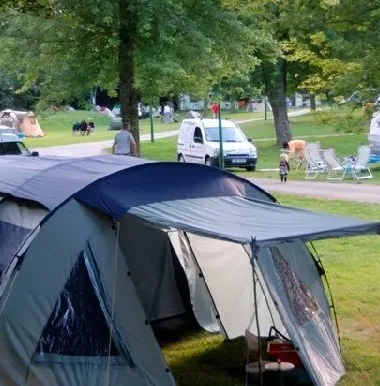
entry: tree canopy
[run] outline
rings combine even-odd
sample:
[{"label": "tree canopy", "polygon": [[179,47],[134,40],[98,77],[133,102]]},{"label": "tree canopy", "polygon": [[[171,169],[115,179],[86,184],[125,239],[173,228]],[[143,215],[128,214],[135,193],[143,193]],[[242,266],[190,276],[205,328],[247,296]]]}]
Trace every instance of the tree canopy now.
[{"label": "tree canopy", "polygon": [[201,97],[207,95],[215,84],[222,84],[225,94],[234,97],[257,94],[261,89],[268,96],[274,111],[277,138],[279,143],[289,140],[291,136],[286,107],[286,97],[289,91],[299,89],[313,94],[334,95],[345,94],[356,89],[379,89],[380,83],[377,60],[380,5],[378,0],[369,3],[363,0],[204,0],[201,5],[193,0],[5,0],[1,3],[0,30],[0,71],[4,79],[11,79],[19,94],[38,88],[39,104],[41,108],[75,99],[83,100],[96,87],[107,90],[112,94],[119,90],[123,121],[132,125],[135,137],[139,135],[136,106],[138,94],[148,102],[156,100],[159,96],[174,95],[185,92]]}]

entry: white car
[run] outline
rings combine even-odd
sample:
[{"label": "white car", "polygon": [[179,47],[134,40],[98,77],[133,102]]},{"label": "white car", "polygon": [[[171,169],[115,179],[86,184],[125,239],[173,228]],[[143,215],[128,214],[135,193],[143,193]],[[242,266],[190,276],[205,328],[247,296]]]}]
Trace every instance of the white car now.
[{"label": "white car", "polygon": [[34,156],[39,156],[39,152],[31,152],[24,144],[16,134],[3,132],[0,131],[0,156],[9,155],[14,155],[31,156],[36,157]]},{"label": "white car", "polygon": [[[212,119],[192,118],[183,120],[180,128],[177,146],[177,158],[179,162],[198,163],[210,166],[219,166],[219,119]],[[222,120],[222,132],[224,164],[225,168],[244,168],[248,171],[255,171],[257,160],[257,149],[252,143],[251,139],[247,139],[243,132],[233,121],[227,120]]]}]

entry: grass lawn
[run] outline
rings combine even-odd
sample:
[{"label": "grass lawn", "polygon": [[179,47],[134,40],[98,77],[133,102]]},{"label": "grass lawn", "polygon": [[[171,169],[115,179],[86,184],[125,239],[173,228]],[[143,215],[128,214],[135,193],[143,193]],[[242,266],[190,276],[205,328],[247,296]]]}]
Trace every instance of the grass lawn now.
[{"label": "grass lawn", "polygon": [[[356,154],[358,146],[368,143],[366,134],[337,134],[332,127],[328,125],[323,125],[316,123],[313,113],[302,116],[290,118],[293,136],[296,138],[303,138],[310,142],[320,142],[323,149],[334,148],[339,158],[343,158],[347,156]],[[274,128],[272,119],[267,121],[257,121],[245,123],[240,125],[247,136],[253,138],[255,144],[258,150],[259,159],[256,172],[247,172],[242,169],[231,170],[244,177],[253,177],[278,178],[278,172],[261,172],[260,169],[275,169],[278,165],[280,152],[278,147],[274,138]],[[142,143],[142,156],[146,158],[157,160],[172,161],[176,161],[176,138],[173,137],[159,141],[153,144],[147,143]],[[374,176],[373,180],[362,180],[361,183],[380,183],[380,165],[376,164],[371,168]],[[300,170],[296,173],[292,164],[289,179],[304,180],[305,176],[304,169]],[[317,181],[326,180],[326,177],[322,175]],[[345,182],[353,182],[351,178],[346,178]]]},{"label": "grass lawn", "polygon": [[[380,237],[369,236],[316,242],[315,245],[324,263],[336,305],[341,332],[342,348],[347,374],[341,385],[347,386],[358,385],[380,385],[380,288],[379,284],[380,274],[380,263],[378,251],[380,250]],[[244,342],[223,342],[220,337],[200,332],[177,342],[166,345],[163,350],[179,386],[209,386],[213,385],[232,386],[244,384],[244,369],[246,350]],[[284,204],[307,208],[313,210],[352,216],[365,219],[379,220],[380,215],[380,206],[336,201],[327,201],[308,199],[285,195],[277,195],[278,199]]]}]

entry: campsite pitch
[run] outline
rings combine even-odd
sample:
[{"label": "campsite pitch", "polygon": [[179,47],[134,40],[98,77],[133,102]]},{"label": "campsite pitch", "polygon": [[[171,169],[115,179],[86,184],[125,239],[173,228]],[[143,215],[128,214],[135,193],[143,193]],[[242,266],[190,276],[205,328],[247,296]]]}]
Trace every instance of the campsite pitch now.
[{"label": "campsite pitch", "polygon": [[[375,237],[356,237],[358,238],[323,241],[314,243],[326,269],[336,306],[341,333],[343,357],[344,357],[347,375],[340,385],[348,386],[380,384],[380,331],[379,327],[380,317],[380,289],[378,284],[380,277],[380,262],[379,257],[380,239]],[[246,354],[246,347],[243,341],[223,342],[221,338],[204,333],[196,333],[190,336],[184,336],[178,342],[165,345],[163,350],[179,386],[208,386],[212,385],[229,386],[236,386],[244,384],[244,370]],[[313,200],[290,196],[277,196],[282,203],[314,210],[374,220],[380,218],[380,207],[376,205],[366,205],[348,202]]]}]

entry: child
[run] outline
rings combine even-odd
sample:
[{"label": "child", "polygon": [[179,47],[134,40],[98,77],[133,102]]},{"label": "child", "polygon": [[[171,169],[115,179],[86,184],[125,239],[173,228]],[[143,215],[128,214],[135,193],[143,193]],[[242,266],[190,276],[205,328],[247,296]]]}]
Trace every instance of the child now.
[{"label": "child", "polygon": [[284,153],[280,155],[279,170],[280,178],[281,182],[285,182],[286,184],[288,173],[290,170],[289,164],[288,161],[288,156]]}]

